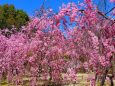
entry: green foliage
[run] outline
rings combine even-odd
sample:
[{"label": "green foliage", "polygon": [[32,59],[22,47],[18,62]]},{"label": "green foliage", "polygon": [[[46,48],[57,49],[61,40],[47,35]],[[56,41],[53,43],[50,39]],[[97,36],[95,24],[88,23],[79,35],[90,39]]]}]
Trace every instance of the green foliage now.
[{"label": "green foliage", "polygon": [[15,9],[14,5],[10,5],[7,4],[0,6],[0,28],[2,29],[6,28],[11,29],[13,25],[14,26],[17,28],[19,28],[24,25],[25,25],[28,20],[29,22],[29,18],[27,14],[22,10]]}]

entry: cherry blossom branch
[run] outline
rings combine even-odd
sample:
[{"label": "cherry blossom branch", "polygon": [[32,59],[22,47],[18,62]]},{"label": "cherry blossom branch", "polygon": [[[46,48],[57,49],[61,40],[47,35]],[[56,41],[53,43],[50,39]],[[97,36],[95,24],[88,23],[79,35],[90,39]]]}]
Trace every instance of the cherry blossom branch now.
[{"label": "cherry blossom branch", "polygon": [[106,13],[104,14],[106,15],[115,9],[115,7],[114,7],[111,9]]}]

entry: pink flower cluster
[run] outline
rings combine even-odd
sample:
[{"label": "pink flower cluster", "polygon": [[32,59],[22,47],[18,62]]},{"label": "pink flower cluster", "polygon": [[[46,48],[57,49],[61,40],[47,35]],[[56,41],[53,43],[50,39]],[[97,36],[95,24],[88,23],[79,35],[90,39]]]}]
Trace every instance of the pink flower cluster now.
[{"label": "pink flower cluster", "polygon": [[115,2],[115,0],[110,0],[110,2]]},{"label": "pink flower cluster", "polygon": [[[31,86],[36,86],[38,81],[38,79],[43,78],[52,82],[58,83],[62,83],[65,79],[69,78],[70,81],[74,81],[74,83],[77,79],[76,74],[83,69],[86,71],[92,70],[95,73],[99,72],[103,74],[102,70],[106,68],[110,68],[112,64],[112,56],[114,55],[115,51],[115,45],[114,41],[115,31],[115,24],[111,25],[111,21],[102,17],[98,14],[98,12],[92,4],[91,0],[85,0],[86,5],[83,11],[83,13],[74,3],[70,3],[66,5],[63,5],[58,14],[54,14],[50,17],[47,15],[51,14],[52,10],[48,10],[50,11],[45,13],[40,18],[34,17],[28,24],[28,25],[23,27],[21,31],[11,35],[12,36],[6,37],[4,35],[0,34],[0,74],[1,78],[2,78],[6,77],[9,83],[14,82],[18,80],[22,80],[23,82],[23,76],[30,76],[31,78],[30,82]],[[93,78],[91,81],[91,86],[95,86],[94,82],[96,81]],[[66,78],[62,77],[63,75],[64,73]],[[13,79],[16,78],[18,79]]]}]

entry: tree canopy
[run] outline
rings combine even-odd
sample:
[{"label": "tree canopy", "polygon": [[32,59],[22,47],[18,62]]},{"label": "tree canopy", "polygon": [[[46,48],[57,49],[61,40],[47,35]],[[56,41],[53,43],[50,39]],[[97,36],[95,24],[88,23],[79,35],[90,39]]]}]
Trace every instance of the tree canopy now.
[{"label": "tree canopy", "polygon": [[15,5],[10,5],[6,4],[4,5],[0,5],[0,28],[2,29],[6,28],[11,29],[14,25],[14,27],[19,28],[24,25],[25,25],[28,20],[29,22],[29,18],[27,14],[28,13],[26,13],[22,10],[17,9],[13,6]]}]

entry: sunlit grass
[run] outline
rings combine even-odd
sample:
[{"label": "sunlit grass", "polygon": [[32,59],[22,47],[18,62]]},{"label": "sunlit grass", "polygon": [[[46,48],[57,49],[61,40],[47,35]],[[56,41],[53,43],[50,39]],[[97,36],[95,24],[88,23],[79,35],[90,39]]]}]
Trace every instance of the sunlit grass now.
[{"label": "sunlit grass", "polygon": [[[84,74],[81,73],[77,74],[77,79],[76,84],[70,83],[63,86],[90,86],[90,81],[87,80],[87,79],[89,76],[89,74]],[[20,86],[29,86],[29,82],[30,78],[29,77],[25,77],[23,78],[24,84],[25,85],[17,85]],[[6,81],[5,79],[4,82],[3,80],[0,86],[15,86],[13,85],[8,85],[8,83]],[[104,86],[110,86],[110,82],[108,81],[106,81]],[[39,85],[40,83],[41,85],[45,82],[43,81],[39,81]],[[100,82],[97,82],[96,86],[100,86]],[[90,75],[91,77],[91,74]],[[115,80],[114,81],[115,83]]]}]

